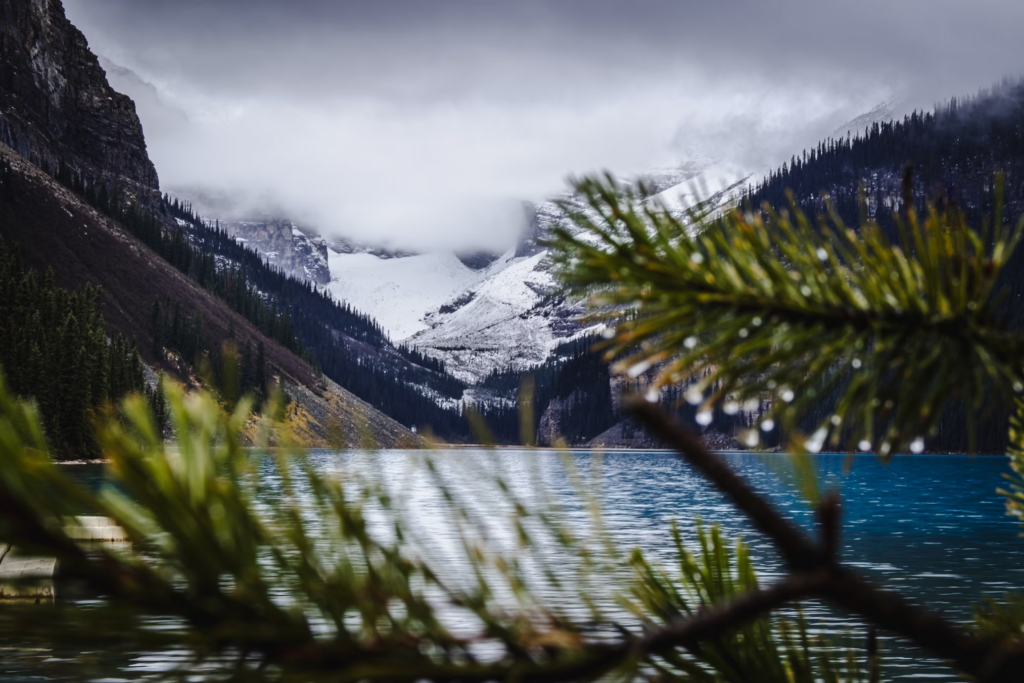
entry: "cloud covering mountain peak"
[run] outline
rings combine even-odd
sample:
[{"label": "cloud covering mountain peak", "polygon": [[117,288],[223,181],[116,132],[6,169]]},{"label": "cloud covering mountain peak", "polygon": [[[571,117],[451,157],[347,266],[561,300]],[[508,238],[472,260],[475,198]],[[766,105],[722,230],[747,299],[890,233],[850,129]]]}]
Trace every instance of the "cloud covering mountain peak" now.
[{"label": "cloud covering mountain peak", "polygon": [[[201,185],[258,196],[327,233],[409,248],[499,248],[512,242],[523,224],[522,201],[537,202],[564,189],[565,176],[609,168],[625,176],[687,163],[696,148],[711,149],[718,160],[749,168],[777,163],[897,93],[910,105],[929,104],[953,89],[974,89],[1018,67],[1008,32],[1024,15],[1016,4],[986,0],[966,11],[963,3],[909,1],[894,6],[873,0],[837,8],[802,0],[789,0],[778,6],[735,0],[713,3],[524,0],[518,3],[465,1],[362,3],[319,0],[172,2],[165,0],[77,0],[67,11],[97,49],[153,86],[161,103],[188,116],[185,127],[159,125],[139,106],[151,152],[165,185]],[[953,43],[973,47],[970,58],[935,49]],[[867,31],[882,35],[868,54],[859,38]],[[915,30],[923,11],[930,17],[930,36]]]}]

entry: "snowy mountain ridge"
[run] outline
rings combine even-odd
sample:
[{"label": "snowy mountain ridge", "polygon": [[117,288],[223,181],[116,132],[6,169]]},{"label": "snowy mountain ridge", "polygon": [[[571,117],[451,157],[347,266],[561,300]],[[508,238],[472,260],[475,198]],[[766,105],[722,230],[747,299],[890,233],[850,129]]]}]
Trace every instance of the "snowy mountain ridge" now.
[{"label": "snowy mountain ridge", "polygon": [[[490,373],[510,369],[523,372],[546,362],[556,347],[592,330],[579,321],[583,307],[562,297],[545,242],[557,227],[575,229],[560,203],[582,212],[592,212],[580,194],[568,193],[535,206],[527,231],[517,245],[480,270],[471,269],[453,251],[409,256],[391,253],[378,255],[345,241],[346,253],[329,250],[331,281],[326,287],[333,297],[375,317],[395,342],[402,343],[442,362],[453,376],[472,385],[482,382]],[[672,211],[682,211],[707,188],[726,188],[750,176],[732,165],[701,162],[661,171],[628,182],[644,181],[648,188],[659,192],[651,198]]]},{"label": "snowy mountain ridge", "polygon": [[[330,282],[315,278],[331,296],[376,319],[392,340],[443,362],[449,373],[470,385],[480,384],[491,372],[507,370],[524,371],[547,362],[557,346],[589,331],[579,320],[582,306],[562,298],[545,243],[556,227],[576,230],[561,205],[586,214],[594,213],[580,194],[568,192],[533,207],[531,218],[519,242],[496,259],[491,255],[463,255],[450,251],[415,254],[383,246],[360,244],[340,236],[330,237],[325,250]],[[750,182],[768,172],[769,166],[757,168],[732,160],[745,158],[741,147],[717,138],[684,150],[682,162],[619,181],[634,188],[642,182],[650,196],[649,201],[680,217],[699,199],[724,204],[741,197]],[[848,124],[858,126],[892,117],[893,102],[883,103]]]},{"label": "snowy mountain ridge", "polygon": [[328,251],[331,281],[325,286],[336,300],[347,302],[358,310],[371,313],[394,341],[403,341],[428,327],[424,317],[478,282],[482,274],[467,268],[452,252],[445,252],[385,258],[369,252],[355,253],[340,253],[331,246]]},{"label": "snowy mountain ridge", "polygon": [[324,285],[330,281],[327,243],[322,237],[308,234],[289,220],[283,218],[261,217],[250,219],[228,220],[217,220],[216,224],[239,242],[256,249],[266,259],[269,264],[298,279]]}]

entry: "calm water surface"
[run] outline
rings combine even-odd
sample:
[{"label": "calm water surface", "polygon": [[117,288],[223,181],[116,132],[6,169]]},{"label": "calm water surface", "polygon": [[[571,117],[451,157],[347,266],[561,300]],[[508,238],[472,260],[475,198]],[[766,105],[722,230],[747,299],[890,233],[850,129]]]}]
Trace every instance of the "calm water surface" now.
[{"label": "calm water surface", "polygon": [[[841,490],[844,499],[843,556],[871,576],[914,599],[965,621],[980,594],[996,595],[1024,588],[1024,539],[1018,539],[1018,526],[1004,514],[1003,502],[995,491],[1008,467],[1005,457],[925,456],[897,457],[886,466],[869,456],[856,456],[851,472],[842,474],[844,455],[819,455],[819,468],[827,482]],[[642,548],[649,557],[667,566],[675,561],[669,533],[670,521],[678,520],[688,540],[693,538],[693,518],[721,525],[727,537],[743,534],[764,577],[776,573],[780,564],[773,550],[725,500],[679,459],[667,452],[621,451],[605,453],[600,462],[600,492],[607,529],[622,545]],[[586,525],[583,505],[573,501],[572,488],[559,455],[553,452],[460,450],[432,452],[441,472],[485,510],[490,501],[485,482],[497,471],[527,500],[545,489],[566,495],[568,515]],[[375,474],[401,496],[427,553],[443,558],[455,539],[450,525],[442,523],[443,505],[433,485],[413,463],[420,456],[400,451],[354,452],[314,451],[311,456],[322,471],[351,469]],[[145,680],[179,663],[181,653],[135,653],[107,662],[102,652],[90,655],[94,668],[72,665],[58,649],[27,652],[0,648],[0,680]],[[791,486],[784,455],[727,454],[730,463],[793,518],[808,526],[812,518]],[[957,681],[945,668],[895,640],[884,641],[886,680]],[[858,623],[813,604],[807,611],[830,631],[859,631]],[[263,504],[273,505],[279,494],[272,465],[268,459],[261,463],[267,483]],[[103,486],[102,467],[68,467],[70,473],[93,486]],[[571,457],[595,490],[598,478],[590,479],[595,456],[582,450]]]}]

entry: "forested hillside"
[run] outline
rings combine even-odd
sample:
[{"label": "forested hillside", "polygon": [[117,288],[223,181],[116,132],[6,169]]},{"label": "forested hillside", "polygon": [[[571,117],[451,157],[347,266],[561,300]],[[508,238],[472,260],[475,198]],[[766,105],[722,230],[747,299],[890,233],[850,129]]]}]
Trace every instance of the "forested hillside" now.
[{"label": "forested hillside", "polygon": [[147,392],[154,404],[160,404],[159,395],[146,387],[143,365],[134,342],[118,334],[109,337],[100,310],[101,296],[98,290],[90,286],[77,291],[69,291],[56,286],[52,270],[43,276],[25,268],[15,249],[0,238],[0,367],[10,390],[18,396],[35,399],[40,411],[47,438],[54,452],[66,457],[96,457],[98,453],[90,422],[98,411],[132,392]]},{"label": "forested hillside", "polygon": [[826,139],[813,149],[803,151],[752,189],[747,198],[757,206],[764,201],[781,208],[787,203],[786,191],[792,191],[800,205],[821,209],[821,193],[827,193],[839,214],[852,225],[859,222],[858,191],[863,183],[868,217],[877,218],[884,226],[892,225],[891,212],[900,207],[903,169],[909,163],[913,164],[914,196],[918,202],[956,204],[974,221],[991,214],[994,203],[992,177],[997,170],[1007,175],[1004,211],[1008,217],[1020,216],[1024,208],[1024,81],[1005,81],[972,97],[953,99],[929,112],[916,112],[896,121],[875,124],[863,131],[852,131],[847,137]]},{"label": "forested hillside", "polygon": [[[371,317],[334,300],[310,283],[295,278],[269,265],[259,253],[235,240],[226,231],[203,221],[189,206],[166,196],[153,208],[136,203],[116,185],[109,190],[105,184],[94,183],[76,173],[72,166],[60,160],[55,168],[47,169],[54,178],[95,208],[114,219],[175,268],[228,305],[268,337],[307,361],[311,366],[368,403],[408,427],[428,427],[444,439],[464,440],[470,437],[469,427],[458,410],[446,407],[461,397],[465,384],[447,374],[442,363],[407,348],[393,345]],[[203,316],[189,313],[187,324],[199,330],[189,343],[180,344],[185,359],[194,364],[200,356],[219,356],[219,343],[202,338]],[[166,336],[174,319],[153,317],[153,336]],[[163,301],[163,316],[172,315],[173,301]],[[163,345],[154,340],[154,350]]]},{"label": "forested hillside", "polygon": [[[998,172],[1006,179],[1002,205],[1003,219],[1013,225],[1024,215],[1024,81],[1003,81],[993,88],[937,106],[933,112],[916,112],[898,121],[877,124],[846,137],[827,140],[795,157],[750,190],[744,201],[757,208],[765,202],[779,209],[788,206],[789,192],[800,207],[812,217],[827,209],[823,196],[827,196],[839,217],[849,226],[858,226],[866,219],[876,220],[893,242],[900,238],[893,214],[904,210],[910,200],[922,211],[928,205],[959,208],[972,226],[992,225],[996,204],[995,177]],[[1005,269],[1001,285],[1007,294],[1002,310],[1016,328],[1024,325],[1024,250],[1019,248]],[[980,416],[978,448],[984,452],[1003,452],[1006,448],[1005,418],[1011,406],[989,404]],[[937,435],[927,441],[929,449],[940,451],[965,451],[968,440],[964,429],[966,405],[949,410]],[[826,416],[831,408],[827,400],[822,402],[820,413]],[[911,180],[909,197],[903,187],[905,175]]]},{"label": "forested hillside", "polygon": [[223,299],[271,336],[297,352],[333,381],[408,427],[428,427],[445,439],[466,440],[471,434],[459,410],[444,407],[461,398],[465,384],[447,374],[443,364],[414,350],[392,344],[373,318],[331,298],[312,284],[299,280],[268,265],[258,252],[236,241],[217,225],[209,226],[187,206],[165,197],[163,208],[178,222],[180,229],[160,235],[159,241],[178,246],[162,247],[174,265]]}]

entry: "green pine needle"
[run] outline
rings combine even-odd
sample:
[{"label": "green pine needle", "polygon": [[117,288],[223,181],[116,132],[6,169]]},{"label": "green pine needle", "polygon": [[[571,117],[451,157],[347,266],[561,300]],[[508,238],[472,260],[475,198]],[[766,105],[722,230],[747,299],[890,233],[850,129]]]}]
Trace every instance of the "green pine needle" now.
[{"label": "green pine needle", "polygon": [[563,204],[575,227],[557,229],[552,244],[565,287],[590,301],[593,319],[615,326],[606,354],[633,377],[655,368],[658,386],[691,382],[686,400],[709,407],[721,402],[760,404],[764,398],[772,401],[768,419],[792,429],[830,395],[837,405],[834,414],[817,422],[801,445],[816,453],[825,443],[859,445],[887,456],[909,446],[915,451],[936,428],[946,401],[965,398],[971,407],[1021,390],[1024,340],[1008,331],[996,317],[996,285],[1001,271],[1020,240],[1024,222],[1011,231],[1000,223],[989,237],[969,228],[956,210],[919,217],[913,209],[897,219],[901,239],[894,245],[874,220],[851,230],[834,213],[813,223],[795,206],[784,212],[713,211],[702,203],[681,218],[608,178],[584,178],[575,185],[589,206],[586,212]]}]

